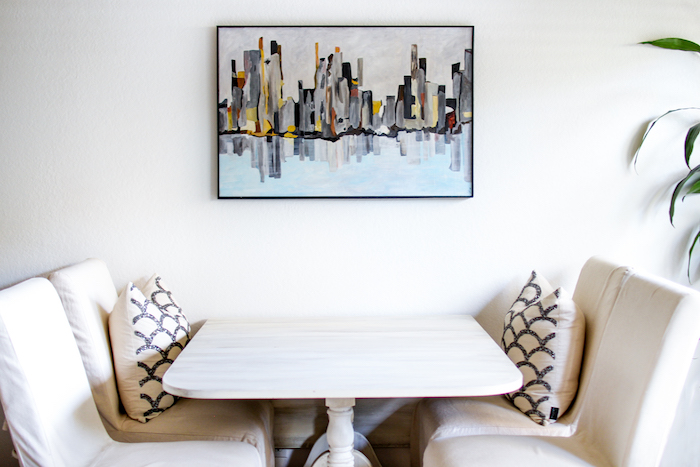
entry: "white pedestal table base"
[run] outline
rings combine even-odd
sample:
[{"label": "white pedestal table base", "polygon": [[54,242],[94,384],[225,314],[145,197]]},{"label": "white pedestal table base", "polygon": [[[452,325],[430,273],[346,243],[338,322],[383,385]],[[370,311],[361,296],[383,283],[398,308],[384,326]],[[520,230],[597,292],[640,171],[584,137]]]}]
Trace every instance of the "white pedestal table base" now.
[{"label": "white pedestal table base", "polygon": [[354,431],[353,423],[355,399],[350,398],[346,399],[326,399],[326,405],[328,409],[329,422],[326,434],[322,435],[314,445],[304,466],[305,467],[381,467],[369,443],[364,436]]}]

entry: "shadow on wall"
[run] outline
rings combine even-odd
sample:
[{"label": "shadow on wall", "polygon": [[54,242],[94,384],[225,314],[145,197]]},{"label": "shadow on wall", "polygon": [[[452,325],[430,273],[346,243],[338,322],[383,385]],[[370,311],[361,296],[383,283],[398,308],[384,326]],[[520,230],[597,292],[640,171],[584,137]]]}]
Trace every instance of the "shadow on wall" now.
[{"label": "shadow on wall", "polygon": [[504,319],[506,314],[513,304],[526,281],[528,277],[520,278],[514,277],[507,286],[502,289],[475,317],[476,321],[484,328],[494,341],[500,345],[504,327]]}]

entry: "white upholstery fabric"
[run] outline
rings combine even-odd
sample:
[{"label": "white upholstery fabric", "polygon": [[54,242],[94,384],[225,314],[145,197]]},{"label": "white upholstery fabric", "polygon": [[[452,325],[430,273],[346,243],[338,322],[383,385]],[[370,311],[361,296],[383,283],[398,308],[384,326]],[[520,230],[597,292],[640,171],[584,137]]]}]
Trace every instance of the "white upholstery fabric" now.
[{"label": "white upholstery fabric", "polygon": [[102,417],[107,423],[108,432],[118,429],[122,415],[119,411],[120,400],[118,395],[108,332],[108,317],[117,299],[117,292],[105,264],[98,259],[90,259],[80,264],[59,270],[49,275],[49,279],[57,290],[67,316],[80,351],[96,404]]},{"label": "white upholstery fabric", "polygon": [[518,390],[505,395],[511,402],[534,421],[543,426],[553,423],[566,412],[576,394],[585,334],[585,318],[564,288],[553,289],[543,276],[533,271],[529,280],[505,317],[503,335],[501,343],[505,352],[523,373],[523,386]]},{"label": "white upholstery fabric", "polygon": [[425,444],[432,438],[494,434],[507,435],[527,435],[572,436],[575,427],[568,423],[554,423],[545,427],[535,424],[504,397],[500,395],[482,397],[431,399],[426,399],[420,403],[417,417],[420,422]]},{"label": "white upholstery fabric", "polygon": [[[423,459],[425,467],[454,467],[468,465],[578,465],[653,466],[659,464],[678,401],[700,334],[700,293],[671,282],[642,273],[636,272],[628,275],[621,283],[598,348],[598,358],[591,359],[585,394],[577,399],[578,410],[575,415],[578,419],[576,433],[570,437],[516,436],[474,436],[440,437],[433,434],[425,450]],[[484,453],[493,453],[485,464]],[[596,282],[579,282],[577,287]]]},{"label": "white upholstery fabric", "polygon": [[106,449],[102,451],[96,464],[108,467],[134,467],[138,466],[151,467],[210,467],[219,466],[242,467],[261,467],[260,458],[256,449],[248,443],[225,441],[180,441],[172,443],[113,443]]},{"label": "white upholstery fabric", "polygon": [[141,466],[205,466],[258,467],[262,465],[256,449],[247,443],[228,441],[207,441],[168,443],[123,444],[114,441],[107,435],[95,406],[82,362],[63,309],[55,290],[45,278],[34,278],[0,292],[0,393],[6,418],[21,465],[26,467]]},{"label": "white upholstery fabric", "polygon": [[540,436],[570,436],[575,432],[581,413],[581,402],[585,398],[604,328],[621,288],[631,274],[631,269],[611,262],[601,257],[593,257],[586,262],[582,269],[572,298],[586,317],[585,342],[577,396],[567,413],[556,423],[544,427],[533,423],[502,396],[470,398],[426,399],[418,405],[414,419],[412,450],[415,465],[420,465],[424,450],[433,439],[447,437],[497,434],[501,435]]},{"label": "white upholstery fabric", "polygon": [[79,348],[98,410],[110,436],[117,441],[142,442],[190,440],[235,440],[248,442],[256,447],[266,467],[274,467],[274,455],[272,441],[272,407],[269,401],[245,400],[181,400],[161,415],[144,424],[131,419],[121,410],[113,366],[108,329],[108,317],[117,299],[117,293],[106,264],[98,259],[89,259],[80,263],[63,268],[50,274],[49,278],[59,294]]},{"label": "white upholstery fabric", "polygon": [[[138,287],[130,282],[118,299],[109,317],[109,331],[119,394],[123,405],[129,417],[144,423],[156,417],[173,405],[179,399],[163,390],[162,377],[189,341],[189,324],[179,308],[172,305],[173,310],[146,297]],[[150,289],[154,289],[156,283],[160,283],[160,276],[153,276],[146,285]]]},{"label": "white upholstery fabric", "polygon": [[445,438],[433,441],[425,453],[424,465],[434,467],[584,467],[615,467],[594,450],[581,449],[575,453],[570,450],[569,446],[561,446],[561,441],[568,438],[548,437],[506,437],[494,435],[484,435],[471,437]]}]

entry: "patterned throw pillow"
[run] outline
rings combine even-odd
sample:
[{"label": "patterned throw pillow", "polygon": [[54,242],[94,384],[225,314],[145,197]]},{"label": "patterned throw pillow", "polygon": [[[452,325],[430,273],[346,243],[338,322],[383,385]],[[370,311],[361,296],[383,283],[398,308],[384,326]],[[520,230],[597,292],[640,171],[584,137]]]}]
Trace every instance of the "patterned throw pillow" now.
[{"label": "patterned throw pillow", "polygon": [[130,282],[118,299],[109,317],[109,330],[116,375],[120,398],[128,416],[143,423],[157,416],[176,402],[178,398],[163,390],[162,377],[166,371],[190,339],[190,324],[173,298],[172,294],[159,276],[155,275],[139,288]]},{"label": "patterned throw pillow", "polygon": [[585,333],[585,317],[567,293],[561,288],[555,290],[545,279],[533,271],[530,279],[505,317],[502,348],[523,373],[523,385],[518,391],[505,395],[514,405],[540,425],[547,425],[556,421],[568,408],[575,396],[577,390]]}]

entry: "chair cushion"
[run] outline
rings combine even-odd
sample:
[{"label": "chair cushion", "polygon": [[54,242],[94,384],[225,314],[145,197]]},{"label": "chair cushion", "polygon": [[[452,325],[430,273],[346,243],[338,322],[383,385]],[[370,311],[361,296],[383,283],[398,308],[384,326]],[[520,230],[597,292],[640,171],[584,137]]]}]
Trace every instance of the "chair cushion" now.
[{"label": "chair cushion", "polygon": [[586,442],[575,435],[569,438],[555,437],[511,436],[486,435],[447,438],[436,440],[426,449],[422,465],[429,467],[498,466],[538,467],[545,466],[568,467],[586,467],[611,465],[605,457],[595,445]]},{"label": "chair cushion", "polygon": [[109,328],[118,388],[123,406],[130,417],[143,423],[157,416],[176,402],[178,398],[165,392],[162,385],[162,376],[190,339],[190,325],[180,308],[174,300],[170,291],[158,275],[154,275],[140,288],[130,282],[118,299],[109,318]]},{"label": "chair cushion", "polygon": [[529,280],[505,317],[502,345],[507,354],[523,373],[523,385],[518,391],[505,395],[517,407],[540,425],[546,425],[556,421],[568,408],[576,394],[583,350],[585,330],[585,318],[568,293],[563,288],[555,289],[534,270]]},{"label": "chair cushion", "polygon": [[117,441],[132,443],[155,442],[167,442],[185,440],[224,440],[243,441],[255,447],[263,464],[268,467],[274,467],[274,454],[272,442],[273,431],[273,408],[268,400],[208,400],[183,398],[159,416],[151,419],[145,424],[124,415],[118,430],[110,432],[110,436]]},{"label": "chair cushion", "polygon": [[255,448],[246,443],[214,441],[182,441],[169,443],[114,443],[109,448],[104,450],[93,465],[116,467],[129,467],[138,466],[163,467],[262,467],[262,463]]},{"label": "chair cushion", "polygon": [[459,436],[492,435],[547,436],[571,436],[574,432],[574,427],[566,423],[553,423],[546,426],[535,424],[516,407],[504,397],[499,395],[481,397],[459,398],[436,398],[424,399],[417,408],[416,412],[421,419],[421,427],[425,434],[426,445],[428,439]]},{"label": "chair cushion", "polygon": [[183,440],[226,440],[245,441],[260,448],[261,455],[266,455],[266,441],[271,434],[273,409],[268,400],[209,400],[182,398],[160,416],[150,419],[148,423],[142,423],[128,417],[124,418],[119,432],[110,434],[115,440],[125,442],[165,442]]}]

